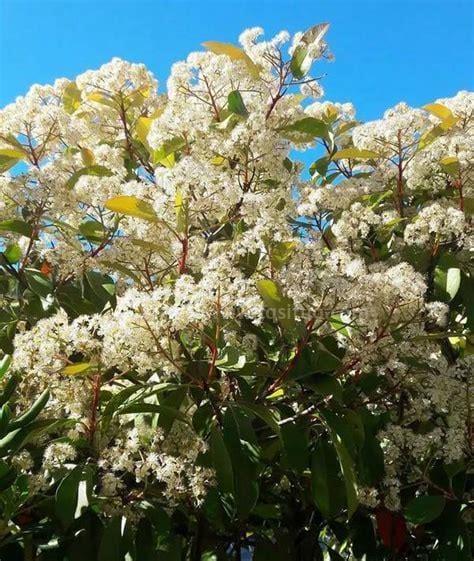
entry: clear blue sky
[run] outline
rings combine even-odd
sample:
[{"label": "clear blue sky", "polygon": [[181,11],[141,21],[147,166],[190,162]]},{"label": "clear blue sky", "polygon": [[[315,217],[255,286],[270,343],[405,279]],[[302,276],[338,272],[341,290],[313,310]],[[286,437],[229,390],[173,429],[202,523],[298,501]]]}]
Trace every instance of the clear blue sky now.
[{"label": "clear blue sky", "polygon": [[449,96],[461,89],[474,90],[474,1],[468,0],[173,0],[0,0],[0,107],[12,101],[34,83],[49,83],[58,77],[73,77],[84,70],[97,67],[114,56],[144,63],[153,70],[163,87],[171,65],[208,40],[236,42],[241,29],[252,26],[263,26],[268,37],[281,29],[303,30],[318,22],[327,21],[332,24],[327,38],[336,57],[335,63],[321,68],[327,75],[324,81],[327,100],[356,102],[360,119],[376,118],[386,108],[401,100],[419,106],[438,97]]}]

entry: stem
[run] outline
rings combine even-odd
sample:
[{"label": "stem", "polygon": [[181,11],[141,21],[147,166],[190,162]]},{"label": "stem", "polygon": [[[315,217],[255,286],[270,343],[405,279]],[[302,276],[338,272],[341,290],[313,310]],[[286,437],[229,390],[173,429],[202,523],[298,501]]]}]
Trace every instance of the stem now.
[{"label": "stem", "polygon": [[294,368],[298,361],[303,351],[307,345],[315,322],[314,318],[307,323],[306,328],[306,332],[304,336],[298,341],[296,350],[295,355],[275,381],[271,384],[266,393],[266,395],[273,393],[284,380],[287,376],[290,371]]},{"label": "stem", "polygon": [[179,274],[184,274],[186,271],[186,263],[189,247],[189,242],[187,237],[182,239],[181,240],[182,250],[181,255],[178,260],[178,268]]},{"label": "stem", "polygon": [[457,179],[455,182],[455,186],[458,190],[459,196],[459,208],[463,213],[465,209],[463,187],[461,179]]},{"label": "stem", "polygon": [[403,166],[402,151],[401,136],[401,132],[399,129],[398,134],[398,161],[397,168],[398,166],[397,187],[397,204],[399,212],[400,217],[404,217],[404,203],[403,199],[404,195],[403,178]]}]

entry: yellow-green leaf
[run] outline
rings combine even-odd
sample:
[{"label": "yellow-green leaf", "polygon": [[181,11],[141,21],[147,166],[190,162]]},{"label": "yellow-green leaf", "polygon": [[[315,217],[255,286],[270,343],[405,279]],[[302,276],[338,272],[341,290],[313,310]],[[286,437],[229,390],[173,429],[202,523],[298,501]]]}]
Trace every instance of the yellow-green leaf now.
[{"label": "yellow-green leaf", "polygon": [[231,59],[244,61],[252,77],[257,79],[260,75],[260,69],[243,50],[231,44],[211,41],[203,43],[203,46],[212,52],[219,55],[228,55]]},{"label": "yellow-green leaf", "polygon": [[287,296],[283,295],[278,285],[273,280],[267,279],[262,279],[257,282],[257,289],[264,302],[266,307],[271,310],[275,320],[279,322],[283,327],[290,328],[294,326],[294,314],[293,303]]},{"label": "yellow-green leaf", "polygon": [[0,173],[6,171],[17,164],[25,155],[25,153],[18,149],[5,148],[0,150]]},{"label": "yellow-green leaf", "polygon": [[459,160],[455,157],[445,157],[440,160],[440,165],[444,172],[453,177],[458,177],[460,170],[460,164]]},{"label": "yellow-green leaf", "polygon": [[91,93],[88,97],[88,100],[97,102],[98,103],[105,105],[112,108],[117,109],[117,105],[114,101],[112,97],[107,95],[106,94],[99,91]]},{"label": "yellow-green leaf", "polygon": [[147,144],[147,138],[153,119],[149,117],[143,116],[138,118],[135,128],[136,134],[139,140],[146,146]]},{"label": "yellow-green leaf", "polygon": [[431,113],[440,119],[444,120],[453,116],[452,112],[448,108],[441,104],[437,103],[430,104],[424,105],[424,109]]},{"label": "yellow-green leaf", "polygon": [[439,118],[441,122],[439,126],[445,131],[449,130],[458,120],[448,108],[441,104],[436,103],[424,105],[424,109],[428,111],[432,114]]},{"label": "yellow-green leaf", "polygon": [[75,81],[71,81],[66,87],[63,93],[63,97],[62,97],[64,109],[68,114],[72,114],[78,109],[81,104],[81,93]]},{"label": "yellow-green leaf", "polygon": [[360,149],[353,147],[355,148],[348,148],[337,151],[336,153],[332,155],[332,160],[351,159],[363,160],[380,158],[379,154],[373,151],[364,149]]},{"label": "yellow-green leaf", "polygon": [[288,241],[286,242],[274,242],[269,251],[270,255],[270,260],[274,268],[278,270],[282,268],[287,262],[290,258],[297,244],[293,241]]},{"label": "yellow-green leaf", "polygon": [[82,374],[89,370],[92,366],[91,363],[87,362],[79,362],[81,363],[77,363],[65,366],[62,370],[63,374],[72,376]]},{"label": "yellow-green leaf", "polygon": [[216,166],[220,166],[224,164],[226,160],[223,156],[215,155],[211,160],[211,164]]},{"label": "yellow-green leaf", "polygon": [[149,85],[146,85],[141,87],[130,93],[127,97],[128,107],[138,107],[143,104],[144,100],[150,96],[152,89]]},{"label": "yellow-green leaf", "polygon": [[175,157],[174,153],[184,147],[186,143],[184,139],[180,137],[176,137],[164,142],[160,147],[153,152],[152,156],[152,160],[154,164],[160,164],[165,166],[169,168],[174,166],[175,162]]},{"label": "yellow-green leaf", "polygon": [[177,227],[178,232],[182,233],[186,232],[187,226],[187,212],[186,203],[182,195],[182,192],[178,190],[175,197],[175,211],[176,215]]},{"label": "yellow-green leaf", "polygon": [[294,50],[292,58],[290,62],[290,69],[293,75],[297,80],[301,80],[309,71],[313,60],[309,53],[309,46],[321,42],[329,27],[329,23],[322,23],[312,27],[304,33],[299,43]]},{"label": "yellow-green leaf", "polygon": [[80,177],[87,175],[99,177],[111,177],[113,174],[113,172],[107,168],[103,166],[97,165],[93,165],[81,169],[73,173],[66,183],[66,187],[69,189],[73,189]]},{"label": "yellow-green leaf", "polygon": [[82,160],[84,164],[86,167],[90,167],[94,165],[95,163],[95,158],[93,153],[90,149],[86,148],[82,148],[81,150],[81,154]]},{"label": "yellow-green leaf", "polygon": [[148,203],[136,197],[123,195],[114,197],[106,201],[104,204],[106,208],[115,212],[126,215],[144,219],[153,222],[157,220],[157,217],[152,206]]}]

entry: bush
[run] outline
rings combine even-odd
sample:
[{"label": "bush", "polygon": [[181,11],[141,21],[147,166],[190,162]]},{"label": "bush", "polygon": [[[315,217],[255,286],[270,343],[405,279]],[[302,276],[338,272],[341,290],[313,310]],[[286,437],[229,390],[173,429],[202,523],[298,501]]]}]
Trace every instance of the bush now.
[{"label": "bush", "polygon": [[[240,38],[241,47],[214,42],[173,66],[165,94],[157,94],[157,82],[145,66],[116,59],[98,69],[50,86],[37,86],[0,112],[1,347],[3,351],[0,448],[1,560],[220,561],[253,552],[254,560],[315,560],[470,559],[469,468],[472,464],[473,267],[471,222],[474,203],[474,95],[465,91],[414,110],[402,102],[377,121],[359,124],[352,104],[310,101],[323,95],[320,83],[308,74],[313,61],[331,56],[324,40],[326,23],[292,38],[282,33],[268,42],[258,41],[259,29],[246,30]],[[304,159],[309,167],[296,160],[299,151],[307,150]]]}]

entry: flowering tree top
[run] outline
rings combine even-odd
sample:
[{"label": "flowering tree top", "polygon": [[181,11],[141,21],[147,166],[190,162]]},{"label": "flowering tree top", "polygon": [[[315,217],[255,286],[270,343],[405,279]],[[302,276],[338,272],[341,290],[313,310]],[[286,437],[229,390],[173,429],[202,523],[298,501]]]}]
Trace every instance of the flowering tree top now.
[{"label": "flowering tree top", "polygon": [[[37,86],[0,112],[0,344],[3,393],[0,399],[0,502],[2,509],[0,555],[24,554],[27,559],[69,559],[238,560],[244,548],[255,552],[255,559],[338,559],[343,551],[353,559],[412,559],[426,550],[435,559],[470,559],[467,476],[472,460],[473,308],[474,94],[465,92],[414,109],[400,102],[376,122],[358,123],[352,104],[314,101],[324,95],[320,80],[309,75],[314,62],[331,56],[324,38],[329,25],[320,24],[291,38],[285,31],[264,42],[261,28],[245,30],[236,45],[212,42],[172,67],[165,94],[145,66],[114,59],[100,68],[50,86]],[[302,150],[315,154],[308,170],[297,158]]]}]

